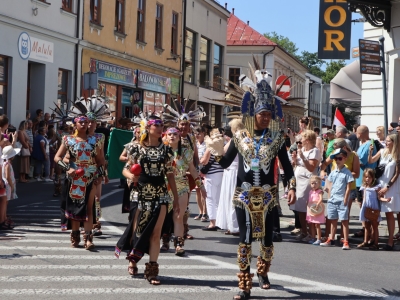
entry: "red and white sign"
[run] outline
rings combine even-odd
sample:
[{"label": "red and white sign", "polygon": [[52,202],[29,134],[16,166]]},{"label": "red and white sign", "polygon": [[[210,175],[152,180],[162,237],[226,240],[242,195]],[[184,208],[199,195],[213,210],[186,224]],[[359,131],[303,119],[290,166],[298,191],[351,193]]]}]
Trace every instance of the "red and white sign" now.
[{"label": "red and white sign", "polygon": [[290,93],[291,87],[290,79],[286,80],[288,77],[285,75],[280,75],[276,80],[276,88],[278,88],[283,82],[283,84],[280,90],[277,95],[285,100],[290,97]]}]

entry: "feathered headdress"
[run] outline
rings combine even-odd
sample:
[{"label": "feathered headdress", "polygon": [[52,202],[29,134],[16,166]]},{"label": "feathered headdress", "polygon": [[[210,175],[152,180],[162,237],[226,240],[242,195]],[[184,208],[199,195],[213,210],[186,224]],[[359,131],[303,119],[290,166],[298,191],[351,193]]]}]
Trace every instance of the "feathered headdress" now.
[{"label": "feathered headdress", "polygon": [[150,117],[153,116],[159,117],[161,120],[161,116],[157,113],[140,112],[138,115],[131,119],[132,123],[135,125],[139,125],[140,127],[140,133],[141,137],[140,138],[140,142],[142,142],[146,139],[148,132],[147,125],[151,125],[153,121],[154,122],[157,123],[162,123],[162,121],[158,119],[156,120],[149,120]]},{"label": "feathered headdress", "polygon": [[166,124],[171,125],[178,125],[178,123],[183,121],[188,122],[193,126],[198,126],[202,120],[206,115],[202,106],[199,106],[193,110],[190,109],[195,105],[195,101],[187,110],[187,105],[189,101],[188,99],[184,99],[184,104],[182,105],[179,104],[177,99],[174,99],[172,103],[175,107],[175,109],[169,105],[165,103],[164,107],[167,112],[163,112],[163,119]]},{"label": "feathered headdress", "polygon": [[283,119],[282,105],[290,105],[289,101],[299,99],[301,98],[287,98],[287,101],[278,96],[277,95],[284,84],[291,77],[289,77],[273,91],[271,87],[272,76],[264,69],[262,69],[257,59],[253,55],[253,65],[249,63],[249,76],[242,74],[239,78],[239,85],[229,80],[222,79],[221,83],[215,83],[221,85],[221,89],[225,91],[225,99],[209,99],[212,100],[222,102],[226,105],[241,108],[228,114],[228,117],[241,117],[244,124],[251,135],[253,135],[254,129],[254,115],[263,111],[271,111],[272,115],[272,119],[269,127],[271,131],[279,131],[282,124],[281,120]]},{"label": "feathered headdress", "polygon": [[57,104],[53,102],[55,106],[55,108],[50,108],[50,109],[53,113],[52,112],[53,121],[56,122],[60,122],[65,123],[69,122],[74,118],[72,118],[68,116],[68,112],[60,108]]},{"label": "feathered headdress", "polygon": [[104,122],[116,119],[112,115],[111,117],[112,112],[109,108],[109,105],[105,103],[104,99],[95,95],[90,98],[86,98],[82,97],[74,102],[69,111],[67,115],[73,119],[79,116],[86,115],[90,120],[94,120]]}]

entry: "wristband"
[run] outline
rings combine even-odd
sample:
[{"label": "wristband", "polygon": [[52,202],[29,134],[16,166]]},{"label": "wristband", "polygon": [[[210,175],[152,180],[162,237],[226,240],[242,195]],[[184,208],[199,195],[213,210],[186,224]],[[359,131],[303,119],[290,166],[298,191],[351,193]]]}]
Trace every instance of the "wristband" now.
[{"label": "wristband", "polygon": [[99,166],[97,170],[98,170],[98,176],[102,177],[103,176],[105,175],[105,170],[103,166]]},{"label": "wristband", "polygon": [[201,177],[197,177],[195,180],[196,187],[199,188],[203,187],[203,183],[201,179],[199,178]]},{"label": "wristband", "polygon": [[62,159],[58,161],[57,164],[59,166],[65,171],[68,171],[70,169],[70,165],[65,163]]}]

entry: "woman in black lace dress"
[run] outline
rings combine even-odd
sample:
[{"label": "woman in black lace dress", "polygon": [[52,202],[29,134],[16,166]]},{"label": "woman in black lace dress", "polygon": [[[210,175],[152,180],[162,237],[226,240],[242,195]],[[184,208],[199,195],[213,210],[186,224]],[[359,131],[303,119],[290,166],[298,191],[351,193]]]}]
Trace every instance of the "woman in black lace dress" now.
[{"label": "woman in black lace dress", "polygon": [[[160,250],[160,239],[162,226],[166,215],[168,203],[170,199],[167,188],[166,177],[174,197],[173,201],[174,213],[179,215],[178,196],[173,171],[173,163],[174,155],[170,147],[163,144],[161,140],[161,136],[163,128],[163,123],[161,119],[155,116],[150,116],[148,120],[143,119],[141,123],[142,131],[141,139],[139,143],[131,145],[127,152],[129,159],[123,171],[123,175],[136,186],[132,189],[130,197],[132,204],[137,206],[136,211],[128,226],[116,246],[115,255],[119,257],[121,250],[130,250],[126,258],[129,262],[128,272],[132,275],[136,275],[138,270],[136,265],[146,252],[150,255],[149,262],[145,264],[146,266],[144,274],[149,283],[156,285],[161,283],[157,277],[158,273],[158,264],[157,262]],[[141,167],[141,174],[136,176],[130,172],[131,166],[138,163]]]}]

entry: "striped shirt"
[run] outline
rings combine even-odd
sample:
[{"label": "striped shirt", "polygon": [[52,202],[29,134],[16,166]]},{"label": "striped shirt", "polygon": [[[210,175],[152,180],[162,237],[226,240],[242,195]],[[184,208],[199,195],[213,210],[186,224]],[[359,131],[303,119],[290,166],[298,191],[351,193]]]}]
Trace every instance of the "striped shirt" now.
[{"label": "striped shirt", "polygon": [[207,174],[213,174],[222,173],[224,171],[223,169],[218,162],[215,161],[215,156],[211,154],[208,164],[211,164],[209,170]]}]

